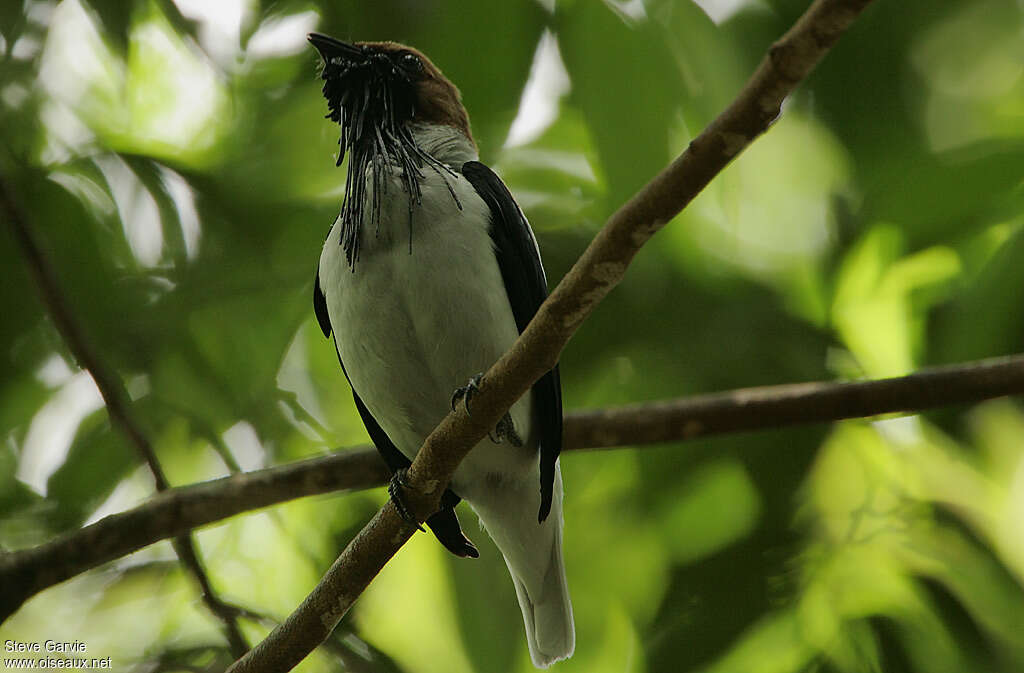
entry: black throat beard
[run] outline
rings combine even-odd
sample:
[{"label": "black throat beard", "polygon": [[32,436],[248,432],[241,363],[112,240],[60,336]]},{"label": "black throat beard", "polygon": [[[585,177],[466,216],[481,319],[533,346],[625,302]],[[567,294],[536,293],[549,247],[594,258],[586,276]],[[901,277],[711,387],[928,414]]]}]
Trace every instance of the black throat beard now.
[{"label": "black throat beard", "polygon": [[[422,202],[420,182],[424,176],[422,169],[425,165],[442,177],[458,208],[463,208],[445,174],[454,175],[454,171],[420,147],[410,129],[415,113],[411,80],[405,73],[391,65],[385,56],[368,55],[365,61],[357,63],[335,59],[325,64],[321,76],[325,80],[323,91],[329,107],[328,119],[338,122],[341,128],[337,166],[348,156],[345,197],[340,212],[340,239],[350,270],[354,271],[359,256],[360,236],[366,221],[368,207],[371,222],[379,235],[382,197],[386,195],[392,177],[398,174],[408,200],[409,253],[412,252],[412,225],[413,209]],[[367,169],[372,177],[371,194],[367,194]]]}]

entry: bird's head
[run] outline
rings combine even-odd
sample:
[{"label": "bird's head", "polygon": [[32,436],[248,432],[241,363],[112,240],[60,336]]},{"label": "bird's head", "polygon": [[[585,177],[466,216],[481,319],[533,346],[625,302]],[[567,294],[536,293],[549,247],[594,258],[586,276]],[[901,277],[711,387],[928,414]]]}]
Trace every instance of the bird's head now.
[{"label": "bird's head", "polygon": [[414,123],[430,123],[450,126],[459,130],[472,142],[468,115],[461,102],[460,92],[424,54],[415,48],[393,42],[367,42],[347,43],[319,33],[311,33],[308,40],[319,50],[324,63],[321,76],[324,81],[323,92],[329,107],[328,117],[358,136],[360,131],[370,133]]},{"label": "bird's head", "polygon": [[[311,33],[308,39],[322,56],[323,93],[328,103],[328,117],[341,126],[337,166],[349,155],[346,196],[341,211],[341,243],[353,270],[358,257],[360,237],[367,207],[372,218],[379,226],[382,196],[387,190],[386,181],[393,177],[401,181],[408,198],[411,236],[413,206],[421,199],[420,182],[424,166],[441,174],[453,170],[419,146],[414,131],[416,124],[432,124],[452,127],[462,134],[474,148],[468,117],[458,90],[427,57],[416,49],[393,42],[369,42],[347,43],[319,33]],[[372,178],[372,191],[366,191],[365,177]],[[453,199],[460,206],[449,183]]]}]

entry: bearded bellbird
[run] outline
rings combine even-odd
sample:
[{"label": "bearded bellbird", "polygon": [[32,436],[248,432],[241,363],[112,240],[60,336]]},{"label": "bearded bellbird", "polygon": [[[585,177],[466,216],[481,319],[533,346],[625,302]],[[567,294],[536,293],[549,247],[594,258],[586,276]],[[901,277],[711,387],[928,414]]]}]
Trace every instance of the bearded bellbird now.
[{"label": "bearded bellbird", "polygon": [[[369,435],[395,476],[389,489],[402,515],[401,477],[425,439],[461,396],[468,409],[476,378],[507,350],[547,296],[547,283],[535,237],[523,213],[502,180],[479,159],[460,92],[422,52],[394,42],[347,43],[315,32],[309,38],[324,60],[321,75],[330,118],[341,126],[337,166],[348,156],[346,196],[322,250],[314,288],[314,310],[325,337],[333,334],[338,357]],[[463,498],[469,503],[505,558],[522,612],[530,655],[535,666],[545,667],[574,653],[574,624],[562,554],[562,483],[558,461],[562,438],[561,390],[557,366],[540,379],[513,407],[491,435],[472,450],[458,468],[442,500],[442,508],[426,521],[444,547],[460,557],[477,557],[478,551],[462,532],[454,507]]]}]

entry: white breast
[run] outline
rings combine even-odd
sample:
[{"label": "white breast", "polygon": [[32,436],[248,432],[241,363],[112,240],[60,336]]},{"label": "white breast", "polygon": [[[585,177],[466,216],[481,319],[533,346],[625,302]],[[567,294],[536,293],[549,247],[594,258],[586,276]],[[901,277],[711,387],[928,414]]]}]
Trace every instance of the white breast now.
[{"label": "white breast", "polygon": [[[320,257],[320,278],[337,344],[352,385],[380,425],[402,453],[411,458],[434,427],[449,412],[452,393],[476,373],[486,371],[514,341],[518,333],[488,232],[490,210],[461,174],[440,174],[425,166],[421,204],[413,209],[410,246],[408,199],[398,180],[393,180],[383,201],[379,230],[368,221],[361,235],[359,259],[351,270],[339,242],[339,226],[336,221]],[[460,466],[452,486],[471,503],[477,491],[495,479],[534,479],[537,467],[529,420],[530,394],[525,395],[511,410],[518,434],[528,442],[519,450],[506,443],[495,445],[485,439]],[[450,184],[463,208],[459,209],[448,188]]]}]

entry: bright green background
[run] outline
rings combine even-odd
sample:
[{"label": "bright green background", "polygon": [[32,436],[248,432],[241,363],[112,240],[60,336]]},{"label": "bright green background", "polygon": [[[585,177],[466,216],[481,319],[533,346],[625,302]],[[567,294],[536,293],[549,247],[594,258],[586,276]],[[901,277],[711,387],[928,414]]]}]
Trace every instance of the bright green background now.
[{"label": "bright green background", "polygon": [[[267,32],[285,20],[350,39],[395,39],[419,46],[461,87],[484,159],[500,171],[534,223],[552,282],[557,282],[612,210],[676,154],[734,95],[770,44],[807,7],[805,0],[755,1],[719,25],[685,0],[526,2],[243,2],[240,30],[222,32],[169,1],[7,2],[0,5],[0,165],[59,272],[61,285],[93,345],[124,379],[174,485],[259,466],[280,464],[367,441],[330,346],[315,327],[310,300],[315,261],[343,194],[343,171],[332,166],[338,130],[325,121],[314,50]],[[624,282],[581,329],[562,357],[566,408],[598,407],[762,384],[899,375],[923,366],[1024,351],[1024,45],[1021,4],[1013,0],[877,0],[786,105],[781,120],[640,253]],[[1014,672],[1024,670],[1024,417],[1018,402],[1003,400],[916,417],[771,431],[661,446],[566,455],[565,553],[578,627],[577,654],[558,671],[853,672]],[[6,226],[0,237],[0,545],[27,547],[147,498],[152,481],[101,408],[44,311]],[[379,650],[364,671],[532,671],[506,567],[467,510],[462,517],[483,555],[478,562],[455,560],[428,535],[417,535],[359,601],[332,644],[303,662],[300,671],[338,671],[338,648]],[[221,670],[225,658],[221,634],[165,542],[37,595],[0,629],[0,638],[84,640],[93,656],[112,656],[116,670]],[[287,615],[385,496],[379,491],[300,500],[204,529],[195,538],[222,597],[275,619]],[[555,36],[570,83],[553,124],[525,146],[505,147],[543,31]],[[253,642],[268,625],[242,620]]]}]

